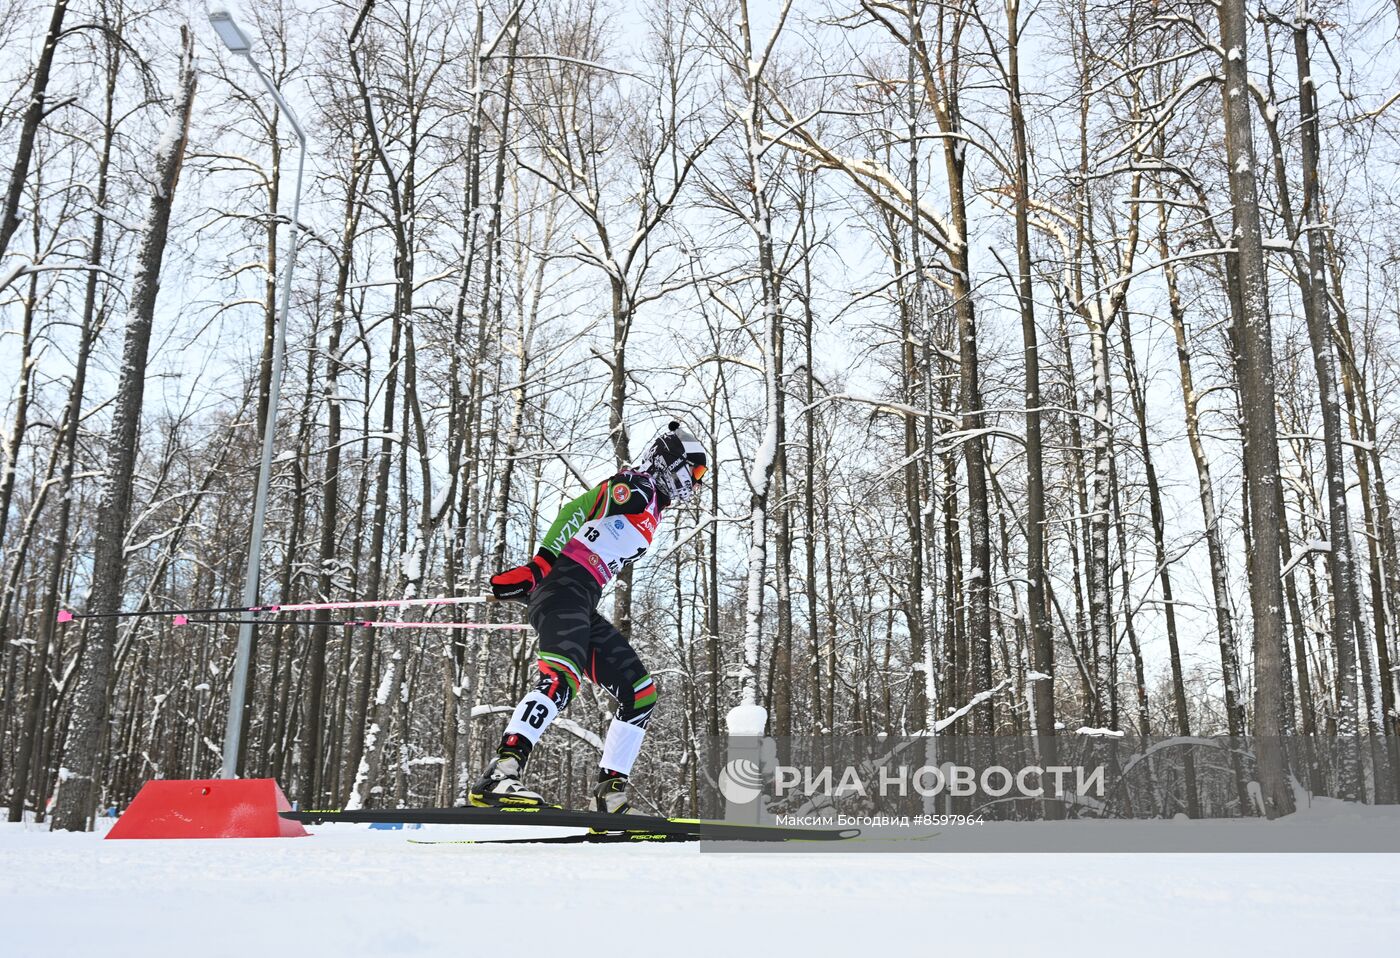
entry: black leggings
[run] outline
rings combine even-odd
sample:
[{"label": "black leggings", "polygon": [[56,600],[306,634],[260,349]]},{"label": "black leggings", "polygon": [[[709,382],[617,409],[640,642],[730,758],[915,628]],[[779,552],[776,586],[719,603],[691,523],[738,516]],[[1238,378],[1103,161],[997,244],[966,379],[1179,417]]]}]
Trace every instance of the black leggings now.
[{"label": "black leggings", "polygon": [[538,636],[540,676],[536,688],[552,699],[560,711],[567,707],[581,679],[588,678],[606,690],[618,703],[616,718],[645,729],[657,701],[656,686],[633,648],[612,623],[596,610],[602,588],[584,567],[568,557],[561,557],[531,596],[528,618]]}]

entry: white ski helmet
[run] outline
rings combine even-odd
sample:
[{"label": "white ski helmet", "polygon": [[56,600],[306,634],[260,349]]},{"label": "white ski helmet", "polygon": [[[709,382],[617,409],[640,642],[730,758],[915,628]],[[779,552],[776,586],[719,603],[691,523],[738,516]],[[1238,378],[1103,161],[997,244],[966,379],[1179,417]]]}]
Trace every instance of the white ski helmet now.
[{"label": "white ski helmet", "polygon": [[704,447],[696,437],[682,427],[679,421],[673,421],[647,445],[637,463],[637,469],[650,475],[660,490],[664,491],[673,502],[686,502],[694,495],[694,486],[703,479],[708,470],[708,459]]}]

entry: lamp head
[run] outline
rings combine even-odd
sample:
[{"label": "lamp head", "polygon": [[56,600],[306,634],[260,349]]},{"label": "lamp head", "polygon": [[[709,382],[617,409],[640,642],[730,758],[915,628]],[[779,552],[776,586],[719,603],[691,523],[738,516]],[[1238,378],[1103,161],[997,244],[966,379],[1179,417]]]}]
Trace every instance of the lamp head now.
[{"label": "lamp head", "polygon": [[251,49],[251,41],[227,10],[221,9],[212,9],[209,14],[211,24],[229,50],[237,54],[248,55]]}]

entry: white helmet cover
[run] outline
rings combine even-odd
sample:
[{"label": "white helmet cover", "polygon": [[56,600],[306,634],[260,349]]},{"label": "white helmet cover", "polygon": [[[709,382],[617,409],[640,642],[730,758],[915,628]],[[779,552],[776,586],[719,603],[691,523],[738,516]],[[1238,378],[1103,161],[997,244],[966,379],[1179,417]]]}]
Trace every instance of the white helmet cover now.
[{"label": "white helmet cover", "polygon": [[674,420],[661,433],[648,444],[638,461],[637,469],[650,475],[659,488],[674,502],[686,502],[693,496],[695,484],[700,481],[708,469],[708,459],[704,447],[696,437]]}]

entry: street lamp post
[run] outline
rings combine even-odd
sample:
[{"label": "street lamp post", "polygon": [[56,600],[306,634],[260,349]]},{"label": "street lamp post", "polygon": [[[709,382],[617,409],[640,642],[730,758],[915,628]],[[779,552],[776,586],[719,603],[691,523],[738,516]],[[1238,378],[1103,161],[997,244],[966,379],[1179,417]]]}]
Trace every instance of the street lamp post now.
[{"label": "street lamp post", "polygon": [[[289,234],[289,248],[282,275],[268,399],[262,430],[262,452],[253,516],[242,603],[245,608],[258,604],[261,552],[267,495],[272,469],[276,421],[284,359],[286,324],[299,241],[299,212],[307,138],[295,114],[278,89],[252,56],[251,41],[226,10],[210,10],[209,21],[230,52],[244,56],[293,128],[300,146]],[[253,625],[246,620],[240,627],[222,757],[222,778],[236,777],[245,706],[252,645]]]}]

